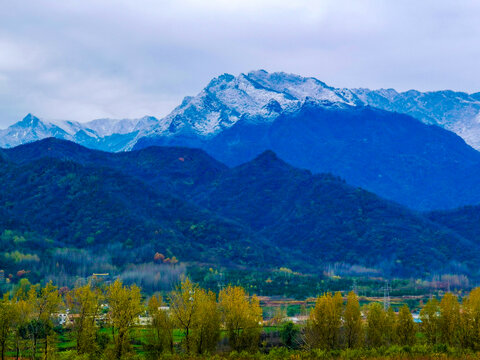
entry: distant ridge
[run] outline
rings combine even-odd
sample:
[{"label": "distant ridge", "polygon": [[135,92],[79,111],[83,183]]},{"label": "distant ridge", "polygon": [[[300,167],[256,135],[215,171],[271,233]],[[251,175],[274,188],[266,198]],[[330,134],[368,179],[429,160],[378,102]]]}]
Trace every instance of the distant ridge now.
[{"label": "distant ridge", "polygon": [[[197,96],[185,97],[181,104],[163,119],[148,117],[132,120],[118,120],[102,119],[83,124],[69,121],[44,121],[29,114],[24,120],[0,132],[0,146],[7,147],[48,137],[70,140],[91,148],[113,152],[146,147],[153,145],[201,148],[217,159],[231,166],[253,159],[264,150],[271,149],[294,166],[308,169],[315,173],[330,172],[345,178],[348,182],[418,210],[445,209],[480,203],[480,188],[475,180],[480,174],[480,157],[465,141],[478,149],[480,136],[480,95],[452,91],[420,92],[413,90],[399,93],[392,89],[341,89],[332,87],[318,80],[280,72],[274,73],[259,70],[236,76],[225,74],[213,79]],[[460,134],[464,140],[454,135],[450,131]]]},{"label": "distant ridge", "polygon": [[372,90],[363,88],[352,89],[331,87],[318,79],[280,72],[269,73],[263,69],[236,76],[225,74],[215,78],[197,95],[185,97],[181,104],[163,119],[147,116],[137,119],[98,119],[83,123],[72,121],[54,121],[40,120],[30,113],[21,121],[4,130],[0,130],[0,147],[10,147],[47,137],[56,137],[78,142],[88,147],[112,151],[119,151],[132,148],[141,136],[169,136],[179,133],[190,133],[197,136],[212,136],[230,127],[241,119],[249,119],[254,122],[270,122],[281,114],[296,110],[307,99],[354,106],[370,106],[390,111],[408,114],[427,124],[434,124],[456,133],[474,148],[480,149],[480,93],[469,94],[450,90],[423,92],[413,90],[398,92],[393,89]]}]

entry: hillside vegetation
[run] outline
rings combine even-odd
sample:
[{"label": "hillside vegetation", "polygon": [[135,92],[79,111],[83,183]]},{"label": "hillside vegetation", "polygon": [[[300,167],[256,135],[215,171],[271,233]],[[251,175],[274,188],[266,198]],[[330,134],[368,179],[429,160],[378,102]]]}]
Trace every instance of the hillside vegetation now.
[{"label": "hillside vegetation", "polygon": [[252,161],[230,169],[199,150],[174,147],[151,147],[142,150],[115,154],[87,149],[67,141],[47,139],[2,151],[0,200],[2,255],[0,266],[10,274],[25,271],[35,279],[41,279],[48,274],[62,277],[64,283],[71,283],[78,276],[86,276],[94,272],[120,273],[129,269],[130,276],[147,277],[158,265],[157,253],[175,265],[162,281],[167,285],[171,271],[176,272],[184,264],[203,264],[231,268],[274,269],[282,266],[301,272],[319,274],[332,264],[384,276],[425,276],[450,272],[477,277],[479,244],[465,234],[438,224],[422,215],[363,190],[346,184],[342,179],[328,174],[313,175],[309,171],[297,169],[280,160],[273,152],[267,151]]}]

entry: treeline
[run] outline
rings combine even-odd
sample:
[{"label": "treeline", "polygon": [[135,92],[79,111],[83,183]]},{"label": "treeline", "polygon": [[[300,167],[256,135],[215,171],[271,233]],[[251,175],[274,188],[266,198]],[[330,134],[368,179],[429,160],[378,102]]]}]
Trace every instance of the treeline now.
[{"label": "treeline", "polygon": [[[53,359],[57,356],[59,338],[66,328],[72,332],[76,354],[94,359],[104,356],[109,359],[132,358],[134,345],[140,342],[142,351],[147,358],[156,359],[164,353],[178,351],[188,354],[215,353],[222,329],[226,332],[229,346],[236,351],[257,351],[263,325],[262,310],[256,296],[249,297],[243,288],[228,286],[217,294],[203,289],[187,279],[166,297],[168,307],[160,295],[152,296],[147,302],[143,301],[140,290],[136,285],[124,286],[119,279],[108,286],[95,286],[89,284],[67,291],[56,287],[49,283],[42,287],[23,281],[10,297],[7,293],[0,303],[0,353],[3,360],[8,352],[16,359],[31,358]],[[174,332],[181,337],[180,348],[174,342]],[[64,327],[60,325],[59,320],[65,321]]]},{"label": "treeline", "polygon": [[[84,359],[127,359],[138,357],[153,359],[180,354],[193,357],[230,352],[230,357],[240,354],[253,354],[267,351],[266,329],[259,300],[256,296],[249,296],[241,286],[229,286],[216,293],[203,289],[187,278],[163,298],[159,294],[144,300],[138,286],[126,286],[119,280],[109,285],[89,284],[72,289],[58,288],[48,282],[43,288],[23,280],[11,294],[6,294],[0,302],[0,358],[33,359],[79,358]],[[450,347],[472,351],[480,350],[480,288],[476,288],[460,302],[455,295],[448,293],[440,300],[433,298],[420,311],[421,325],[416,324],[408,307],[404,305],[397,313],[391,308],[386,309],[379,303],[371,303],[361,307],[357,295],[350,291],[345,302],[340,292],[319,295],[304,326],[295,325],[281,314],[277,316],[274,330],[280,340],[275,345],[288,353],[296,349],[295,358],[302,358],[304,354],[341,354],[337,351],[359,351],[363,355],[373,350],[399,346],[407,349],[415,345],[434,350]]]}]

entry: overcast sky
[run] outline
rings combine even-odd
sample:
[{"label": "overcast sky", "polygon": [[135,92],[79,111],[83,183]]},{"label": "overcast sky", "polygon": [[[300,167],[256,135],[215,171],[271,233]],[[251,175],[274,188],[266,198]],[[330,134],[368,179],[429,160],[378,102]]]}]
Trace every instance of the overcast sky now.
[{"label": "overcast sky", "polygon": [[167,114],[187,95],[195,95],[214,77],[226,72],[236,75],[256,69],[291,72],[306,76],[313,76],[333,86],[430,90],[451,89],[472,92],[480,92],[480,1],[420,0],[334,0],[330,1],[318,0],[131,0],[0,0],[0,128],[4,128],[30,112],[44,118],[86,121],[102,117],[125,118],[139,117],[147,114],[161,117]]}]

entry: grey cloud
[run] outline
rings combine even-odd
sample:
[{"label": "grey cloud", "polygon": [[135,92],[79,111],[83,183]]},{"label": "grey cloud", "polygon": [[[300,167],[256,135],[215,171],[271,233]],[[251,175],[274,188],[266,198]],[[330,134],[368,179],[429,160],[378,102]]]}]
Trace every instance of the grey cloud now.
[{"label": "grey cloud", "polygon": [[227,72],[235,74],[261,68],[271,71],[285,71],[318,78],[334,86],[434,90],[447,88],[472,92],[480,91],[480,74],[476,69],[480,52],[479,1],[423,1],[325,0],[321,1],[251,0],[170,1],[136,0],[85,0],[81,1],[31,0],[18,1],[0,0],[0,127],[5,127],[30,112],[46,118],[84,120],[102,117],[136,117],[146,115],[164,116],[187,95],[195,94],[214,76]]}]

